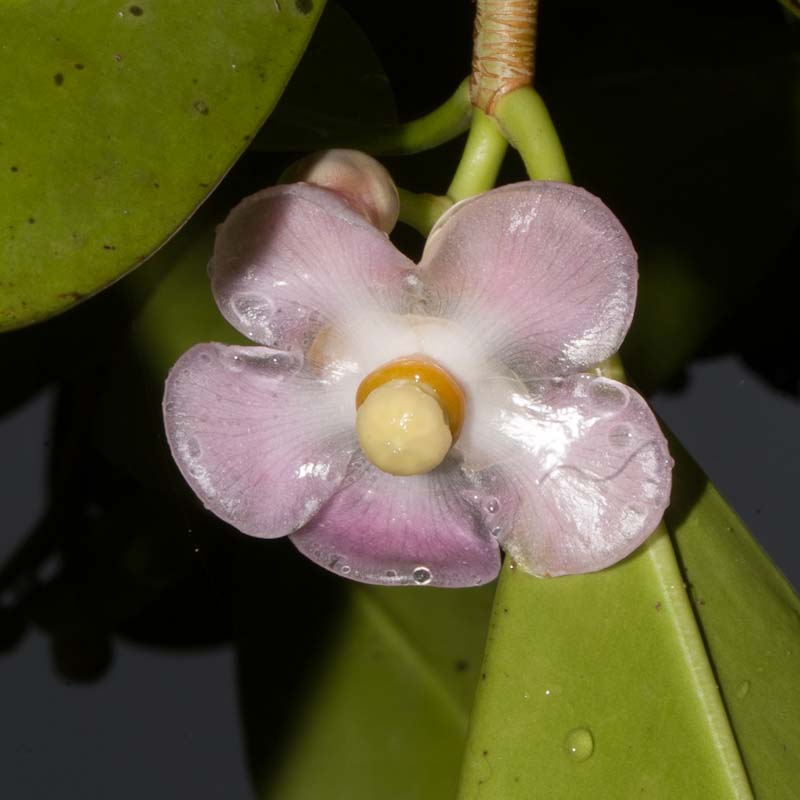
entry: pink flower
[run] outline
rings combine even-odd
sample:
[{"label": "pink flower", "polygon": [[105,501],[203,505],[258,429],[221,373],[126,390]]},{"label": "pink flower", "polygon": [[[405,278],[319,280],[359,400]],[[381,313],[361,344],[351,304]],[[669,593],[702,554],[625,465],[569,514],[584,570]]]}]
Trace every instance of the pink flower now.
[{"label": "pink flower", "polygon": [[[325,568],[368,583],[467,586],[492,581],[500,567],[500,545],[528,572],[542,576],[597,571],[629,555],[656,527],[668,502],[672,462],[663,435],[644,400],[627,386],[586,371],[616,352],[631,322],[636,296],[636,254],[622,225],[602,202],[579,187],[528,181],[500,188],[455,205],[434,227],[419,265],[414,265],[378,230],[331,191],[302,183],[269,188],[241,202],[219,230],[210,270],[214,297],[227,321],[261,346],[197,345],[181,357],[167,379],[164,412],[168,440],[181,472],[208,509],[246,534],[267,538],[289,536],[299,550]],[[418,474],[390,474],[378,468],[360,426],[357,434],[356,394],[371,373],[391,389],[394,361],[408,358],[442,372],[444,383],[426,387],[420,402],[432,402],[446,442],[438,466],[421,467]],[[445,383],[462,394],[461,411],[441,399]],[[428,448],[427,432],[416,445]]]}]

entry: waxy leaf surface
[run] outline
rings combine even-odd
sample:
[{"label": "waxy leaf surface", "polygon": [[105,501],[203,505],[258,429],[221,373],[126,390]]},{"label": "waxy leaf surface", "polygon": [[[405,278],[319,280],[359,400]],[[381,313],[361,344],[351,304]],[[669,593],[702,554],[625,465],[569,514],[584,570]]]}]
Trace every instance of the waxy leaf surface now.
[{"label": "waxy leaf surface", "polygon": [[210,0],[115,3],[104,0],[50,2],[30,0],[6,3],[0,11],[4,45],[0,51],[0,93],[4,99],[0,122],[0,330],[19,327],[49,317],[98,291],[144,260],[180,227],[245,148],[277,100],[299,60],[325,0],[248,0],[224,5]]}]

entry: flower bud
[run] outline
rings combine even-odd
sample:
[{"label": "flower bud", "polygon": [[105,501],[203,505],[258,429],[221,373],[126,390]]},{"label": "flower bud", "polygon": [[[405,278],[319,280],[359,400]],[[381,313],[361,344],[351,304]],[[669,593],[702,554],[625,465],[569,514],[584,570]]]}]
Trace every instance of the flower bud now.
[{"label": "flower bud", "polygon": [[350,206],[378,228],[389,234],[393,229],[399,216],[399,199],[397,189],[389,173],[377,160],[360,151],[343,149],[332,149],[314,153],[292,164],[281,176],[278,183],[305,182],[337,192]]}]

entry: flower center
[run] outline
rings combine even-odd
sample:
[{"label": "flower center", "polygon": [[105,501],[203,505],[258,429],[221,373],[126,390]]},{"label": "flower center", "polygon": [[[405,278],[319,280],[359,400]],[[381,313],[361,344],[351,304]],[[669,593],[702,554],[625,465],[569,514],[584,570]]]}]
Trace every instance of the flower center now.
[{"label": "flower center", "polygon": [[452,376],[439,366],[422,356],[391,361],[366,376],[357,390],[356,399],[357,414],[356,427],[360,446],[368,459],[381,470],[396,475],[414,475],[429,472],[442,462],[459,435],[464,421],[465,400],[463,392]]}]

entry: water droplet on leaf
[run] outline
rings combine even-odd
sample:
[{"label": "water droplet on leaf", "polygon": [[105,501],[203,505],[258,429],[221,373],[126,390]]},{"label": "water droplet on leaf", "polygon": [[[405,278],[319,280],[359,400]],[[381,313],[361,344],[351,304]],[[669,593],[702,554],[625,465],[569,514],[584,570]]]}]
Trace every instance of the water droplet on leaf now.
[{"label": "water droplet on leaf", "polygon": [[582,762],[591,757],[594,751],[594,740],[591,731],[587,728],[582,727],[571,730],[567,735],[565,741],[566,750],[569,756],[575,761]]}]

